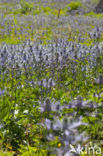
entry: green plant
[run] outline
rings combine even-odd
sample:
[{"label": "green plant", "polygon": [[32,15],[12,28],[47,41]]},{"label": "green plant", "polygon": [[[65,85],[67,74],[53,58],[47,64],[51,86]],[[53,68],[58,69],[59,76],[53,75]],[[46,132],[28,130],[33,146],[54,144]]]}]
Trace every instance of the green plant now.
[{"label": "green plant", "polygon": [[77,2],[71,2],[68,4],[69,10],[69,11],[76,10],[83,5],[82,4],[80,1],[75,1]]},{"label": "green plant", "polygon": [[24,1],[26,0],[22,0],[20,1],[21,9],[21,13],[24,14],[25,14],[33,9],[33,4],[29,2]]}]

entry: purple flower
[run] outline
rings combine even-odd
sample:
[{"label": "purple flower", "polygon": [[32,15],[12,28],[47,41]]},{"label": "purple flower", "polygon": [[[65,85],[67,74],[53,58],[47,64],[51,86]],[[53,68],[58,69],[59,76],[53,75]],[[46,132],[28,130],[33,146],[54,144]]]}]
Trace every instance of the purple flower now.
[{"label": "purple flower", "polygon": [[0,96],[2,96],[5,92],[5,90],[1,90],[0,88]]}]

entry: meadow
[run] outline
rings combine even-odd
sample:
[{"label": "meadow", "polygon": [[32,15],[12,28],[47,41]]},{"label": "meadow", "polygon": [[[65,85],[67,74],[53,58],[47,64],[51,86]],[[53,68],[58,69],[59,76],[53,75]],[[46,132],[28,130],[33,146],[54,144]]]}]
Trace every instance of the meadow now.
[{"label": "meadow", "polygon": [[[102,156],[103,150],[103,71],[103,13],[96,13],[94,8],[98,4],[98,0],[72,0],[37,0],[0,0],[0,156],[80,156],[91,155]],[[85,152],[85,147],[91,147],[100,148],[102,151],[95,151],[91,150],[91,153]],[[78,149],[79,145],[84,148],[79,154]],[[74,152],[70,150],[74,148]]]}]

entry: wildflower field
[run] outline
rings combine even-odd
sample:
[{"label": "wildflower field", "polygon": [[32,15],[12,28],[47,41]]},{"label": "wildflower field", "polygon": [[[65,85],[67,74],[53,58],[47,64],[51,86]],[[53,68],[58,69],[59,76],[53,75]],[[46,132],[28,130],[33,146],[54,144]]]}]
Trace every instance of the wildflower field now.
[{"label": "wildflower field", "polygon": [[[0,156],[80,156],[102,156],[103,152],[103,12],[97,13],[95,8],[100,0],[0,0]],[[84,147],[83,149],[78,150],[79,146]],[[87,148],[91,148],[91,151],[88,152]]]}]

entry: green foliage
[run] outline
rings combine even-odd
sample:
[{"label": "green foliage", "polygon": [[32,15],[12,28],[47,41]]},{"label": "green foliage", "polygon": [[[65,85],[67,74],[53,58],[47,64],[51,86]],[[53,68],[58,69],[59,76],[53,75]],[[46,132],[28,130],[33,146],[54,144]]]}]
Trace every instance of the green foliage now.
[{"label": "green foliage", "polygon": [[82,4],[80,1],[73,2],[73,1],[69,3],[68,6],[69,7],[68,11],[76,10],[83,5]]},{"label": "green foliage", "polygon": [[47,155],[47,150],[44,148],[39,148],[39,145],[40,143],[38,139],[39,138],[35,139],[34,138],[35,144],[35,146],[31,147],[33,146],[26,145],[28,146],[22,145],[20,147],[20,151],[19,149],[20,155],[21,156],[35,156],[33,155],[37,156],[40,155],[38,156]]},{"label": "green foliage", "polygon": [[24,0],[20,0],[21,9],[20,10],[22,14],[25,14],[33,9],[33,4],[29,2],[27,2]]},{"label": "green foliage", "polygon": [[51,8],[49,7],[43,7],[42,9],[44,13],[49,14],[50,11],[51,13]]}]

